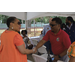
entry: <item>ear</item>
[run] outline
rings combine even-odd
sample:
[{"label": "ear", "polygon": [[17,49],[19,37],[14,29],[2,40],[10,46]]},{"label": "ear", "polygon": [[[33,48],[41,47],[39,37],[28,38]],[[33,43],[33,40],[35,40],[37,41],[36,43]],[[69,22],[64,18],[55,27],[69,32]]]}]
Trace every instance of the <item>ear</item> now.
[{"label": "ear", "polygon": [[10,27],[13,27],[13,23],[10,23]]}]

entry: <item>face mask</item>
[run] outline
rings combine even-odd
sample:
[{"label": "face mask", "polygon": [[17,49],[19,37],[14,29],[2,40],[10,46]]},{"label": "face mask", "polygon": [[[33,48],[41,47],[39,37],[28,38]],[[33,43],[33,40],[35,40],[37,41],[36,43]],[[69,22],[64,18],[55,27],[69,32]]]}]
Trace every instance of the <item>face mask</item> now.
[{"label": "face mask", "polygon": [[68,21],[67,23],[66,21],[66,25],[69,25]]},{"label": "face mask", "polygon": [[65,30],[65,28],[62,29]]}]

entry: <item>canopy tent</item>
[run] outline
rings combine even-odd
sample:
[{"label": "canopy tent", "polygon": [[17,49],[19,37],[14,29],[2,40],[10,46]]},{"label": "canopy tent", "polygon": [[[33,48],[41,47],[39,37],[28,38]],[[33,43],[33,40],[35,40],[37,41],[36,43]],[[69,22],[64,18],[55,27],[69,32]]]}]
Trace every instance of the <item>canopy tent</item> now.
[{"label": "canopy tent", "polygon": [[75,12],[27,12],[27,20],[28,20],[39,17],[50,16],[64,16],[62,17],[72,16],[74,20],[75,18]]},{"label": "canopy tent", "polygon": [[49,16],[64,16],[62,17],[72,16],[74,20],[75,18],[75,12],[0,12],[1,15],[14,16],[20,19],[25,20],[26,25],[26,29],[28,25],[28,20],[29,20],[40,17]]},{"label": "canopy tent", "polygon": [[74,20],[75,18],[75,12],[0,12],[1,15],[14,16],[20,19],[24,20],[28,20],[40,17],[47,16],[64,16],[62,17],[72,16]]},{"label": "canopy tent", "polygon": [[25,20],[26,14],[25,12],[0,12],[1,15],[12,16],[14,16],[20,19]]}]

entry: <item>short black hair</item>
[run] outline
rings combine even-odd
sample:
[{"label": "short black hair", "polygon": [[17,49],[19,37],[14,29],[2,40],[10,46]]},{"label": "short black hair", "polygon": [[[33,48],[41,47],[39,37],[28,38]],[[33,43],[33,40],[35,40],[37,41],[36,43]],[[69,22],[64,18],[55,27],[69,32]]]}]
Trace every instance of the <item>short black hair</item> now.
[{"label": "short black hair", "polygon": [[24,31],[26,35],[27,34],[27,30],[22,30],[21,33],[22,35]]},{"label": "short black hair", "polygon": [[56,22],[56,23],[61,25],[62,24],[62,20],[58,17],[56,17],[51,20]]},{"label": "short black hair", "polygon": [[6,23],[9,28],[11,22],[15,22],[13,21],[17,18],[15,17],[10,17],[8,18]]},{"label": "short black hair", "polygon": [[26,35],[27,34],[27,30],[25,30]]},{"label": "short black hair", "polygon": [[74,22],[73,18],[70,16],[67,17],[67,18],[70,22]]}]

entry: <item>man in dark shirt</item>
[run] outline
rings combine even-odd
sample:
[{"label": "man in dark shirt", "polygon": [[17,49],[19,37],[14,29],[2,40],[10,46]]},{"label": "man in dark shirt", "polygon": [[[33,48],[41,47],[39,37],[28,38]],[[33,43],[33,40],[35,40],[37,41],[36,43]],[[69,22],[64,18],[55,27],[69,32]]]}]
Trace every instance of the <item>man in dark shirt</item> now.
[{"label": "man in dark shirt", "polygon": [[69,16],[69,17],[66,18],[66,22],[67,28],[66,26],[66,31],[70,38],[72,44],[75,40],[75,24],[73,18]]}]

